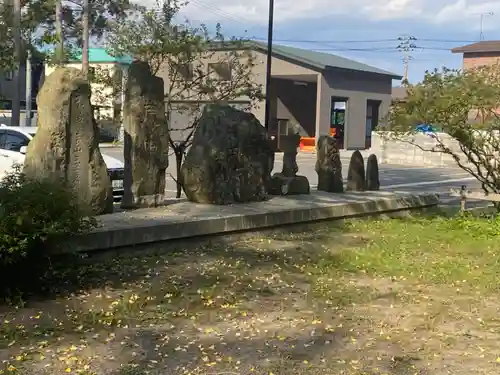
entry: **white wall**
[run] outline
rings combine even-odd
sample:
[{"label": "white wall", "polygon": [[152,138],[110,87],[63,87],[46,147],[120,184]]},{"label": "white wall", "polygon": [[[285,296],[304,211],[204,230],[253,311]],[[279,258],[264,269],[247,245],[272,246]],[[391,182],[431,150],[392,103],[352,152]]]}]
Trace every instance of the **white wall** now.
[{"label": "white wall", "polygon": [[[443,166],[456,166],[456,163],[451,156],[438,152],[423,151],[419,146],[425,149],[431,149],[438,144],[432,137],[424,134],[417,134],[410,138],[418,147],[409,143],[395,140],[387,139],[378,132],[372,132],[372,147],[367,150],[362,150],[361,153],[366,157],[370,154],[375,154],[379,160],[379,163],[394,164],[414,166]],[[443,143],[457,154],[462,155],[457,141],[452,138],[448,135],[443,133],[438,133],[437,135]],[[350,156],[353,151],[342,151],[343,156]]]}]

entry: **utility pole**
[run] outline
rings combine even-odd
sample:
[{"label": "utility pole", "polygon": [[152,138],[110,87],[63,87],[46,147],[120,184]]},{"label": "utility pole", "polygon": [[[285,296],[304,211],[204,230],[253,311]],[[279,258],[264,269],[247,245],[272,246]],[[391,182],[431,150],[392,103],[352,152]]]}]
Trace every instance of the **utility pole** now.
[{"label": "utility pole", "polygon": [[82,63],[82,70],[86,78],[88,78],[89,66],[89,15],[90,11],[89,6],[89,0],[83,0],[83,5],[82,24],[83,34],[82,38],[83,40]]},{"label": "utility pole", "polygon": [[56,4],[55,15],[56,22],[55,22],[57,42],[56,55],[56,61],[58,65],[63,63],[64,59],[64,41],[62,21],[62,0],[56,0]]},{"label": "utility pole", "polygon": [[269,0],[268,28],[267,54],[266,75],[265,92],[266,96],[265,103],[265,130],[269,132],[271,109],[271,93],[272,71],[271,67],[272,63],[272,57],[273,35],[274,13],[274,0]]},{"label": "utility pole", "polygon": [[11,122],[11,126],[20,126],[20,100],[21,94],[20,77],[21,55],[22,50],[21,41],[21,7],[20,0],[13,0],[13,29],[14,49],[15,61],[13,75],[12,109]]},{"label": "utility pole", "polygon": [[25,112],[25,123],[26,127],[31,127],[31,113],[32,91],[32,72],[31,65],[32,61],[31,50],[28,46],[27,52],[26,65],[26,88],[25,99],[26,103]]},{"label": "utility pole", "polygon": [[485,17],[492,16],[495,14],[492,12],[488,12],[484,13],[481,13],[479,14],[480,18],[480,31],[479,40],[482,41],[484,40],[483,25],[484,16]]},{"label": "utility pole", "polygon": [[403,81],[403,85],[408,83],[409,61],[414,59],[410,54],[410,52],[414,51],[417,47],[415,43],[417,39],[412,36],[401,36],[398,38],[399,44],[397,47],[398,50],[403,53],[404,75]]}]

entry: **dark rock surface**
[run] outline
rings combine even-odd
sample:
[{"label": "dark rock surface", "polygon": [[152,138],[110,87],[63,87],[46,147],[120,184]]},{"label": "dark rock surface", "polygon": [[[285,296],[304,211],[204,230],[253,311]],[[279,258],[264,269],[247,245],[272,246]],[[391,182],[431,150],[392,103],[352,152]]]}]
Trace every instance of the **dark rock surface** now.
[{"label": "dark rock surface", "polygon": [[324,135],[318,139],[317,148],[317,159],[315,169],[318,175],[318,190],[327,192],[338,193],[344,192],[342,172],[342,165],[339,151],[336,140],[332,137]]},{"label": "dark rock surface", "polygon": [[365,173],[364,160],[362,154],[357,150],[352,153],[348,170],[347,183],[346,190],[351,191],[366,191],[365,178]]},{"label": "dark rock surface", "polygon": [[122,201],[122,208],[129,208],[160,205],[164,199],[166,176],[166,170],[168,166],[169,131],[165,113],[164,94],[164,80],[151,74],[148,65],[142,62],[135,62],[130,66],[125,95],[124,118],[124,160],[125,164],[124,187],[124,195]]},{"label": "dark rock surface", "polygon": [[380,188],[379,171],[378,160],[376,154],[372,154],[367,158],[366,175],[366,189],[370,191],[378,191]]},{"label": "dark rock surface", "polygon": [[267,190],[274,161],[274,152],[271,148],[265,129],[253,114],[225,105],[215,104],[205,106],[194,135],[191,147],[188,151],[184,162],[181,168],[181,180],[186,197],[192,202],[214,204],[220,205],[264,200],[268,197]]}]

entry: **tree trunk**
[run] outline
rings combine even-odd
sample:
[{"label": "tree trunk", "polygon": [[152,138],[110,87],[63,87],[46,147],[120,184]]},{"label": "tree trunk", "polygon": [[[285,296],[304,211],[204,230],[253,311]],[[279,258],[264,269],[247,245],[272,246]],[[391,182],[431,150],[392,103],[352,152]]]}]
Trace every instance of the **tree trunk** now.
[{"label": "tree trunk", "polygon": [[184,151],[182,147],[178,148],[180,149],[174,149],[174,153],[176,158],[176,198],[181,198],[182,192],[182,180],[181,182],[182,177],[181,170],[184,153]]},{"label": "tree trunk", "polygon": [[82,62],[82,69],[84,76],[88,78],[89,66],[89,15],[90,11],[89,6],[89,0],[84,0],[83,3],[82,27],[83,33],[82,40],[83,38]]},{"label": "tree trunk", "polygon": [[58,65],[64,63],[64,40],[62,22],[62,4],[61,0],[56,0],[55,20],[56,34],[57,41],[56,54],[56,62]]}]

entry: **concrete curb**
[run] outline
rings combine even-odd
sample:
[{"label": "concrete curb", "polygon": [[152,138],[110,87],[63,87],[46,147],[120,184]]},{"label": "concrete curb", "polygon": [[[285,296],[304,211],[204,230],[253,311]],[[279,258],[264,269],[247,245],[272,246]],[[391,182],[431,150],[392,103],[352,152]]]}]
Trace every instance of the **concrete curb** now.
[{"label": "concrete curb", "polygon": [[67,251],[75,251],[86,252],[98,250],[107,250],[116,248],[177,239],[267,228],[290,224],[295,224],[328,219],[340,219],[389,213],[414,209],[420,209],[437,206],[439,199],[435,194],[413,195],[409,193],[376,192],[333,194],[314,192],[309,195],[290,197],[273,197],[269,201],[227,206],[216,206],[195,204],[188,202],[180,202],[169,206],[150,209],[144,209],[100,216],[101,227],[87,234],[68,240]]}]

